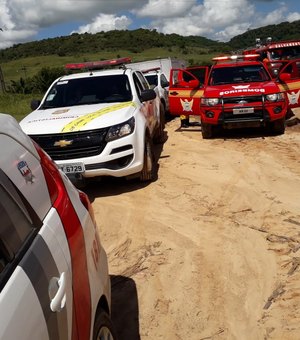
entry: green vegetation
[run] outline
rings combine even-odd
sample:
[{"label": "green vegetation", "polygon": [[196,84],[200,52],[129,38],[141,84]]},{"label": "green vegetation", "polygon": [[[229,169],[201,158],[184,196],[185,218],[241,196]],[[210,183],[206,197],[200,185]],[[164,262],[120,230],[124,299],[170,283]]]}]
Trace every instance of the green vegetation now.
[{"label": "green vegetation", "polygon": [[15,45],[0,52],[0,58],[5,62],[22,58],[26,58],[38,56],[54,55],[55,54],[61,57],[69,56],[74,56],[74,51],[80,55],[88,53],[100,54],[104,51],[108,51],[113,53],[118,54],[120,50],[125,50],[131,54],[144,53],[146,50],[154,48],[162,48],[167,50],[177,48],[183,51],[191,47],[204,47],[208,50],[221,50],[225,44],[201,37],[195,36],[184,37],[176,34],[167,34],[159,33],[155,30],[139,29],[131,31],[125,30],[120,31],[116,30],[107,32],[101,32],[94,34],[84,33],[86,34],[73,34],[69,36],[48,39]]},{"label": "green vegetation", "polygon": [[100,32],[96,34],[78,34],[15,45],[9,48],[0,51],[0,63],[7,92],[2,93],[0,88],[0,112],[9,112],[18,119],[30,112],[30,102],[32,98],[40,98],[54,79],[65,73],[64,65],[68,63],[112,59],[123,57],[130,57],[133,62],[161,58],[171,57],[186,60],[189,66],[210,64],[212,57],[222,53],[228,53],[233,50],[242,49],[254,45],[256,38],[264,39],[270,36],[275,40],[281,40],[300,39],[300,20],[290,23],[284,22],[278,25],[272,25],[248,31],[231,39],[228,43],[223,43],[198,36],[191,36],[185,37],[175,34],[167,34],[159,33],[155,30],[139,29],[131,31],[118,31]]},{"label": "green vegetation", "polygon": [[255,45],[255,39],[259,38],[263,41],[265,41],[267,37],[271,37],[273,41],[288,40],[293,40],[300,39],[300,20],[291,23],[287,22],[283,22],[277,25],[270,25],[256,29],[250,30],[240,35],[234,37],[230,40],[228,44],[234,49],[243,49]]},{"label": "green vegetation", "polygon": [[13,116],[19,121],[26,115],[31,112],[30,104],[31,98],[32,100],[32,95],[16,94],[11,94],[5,93],[7,94],[1,94],[0,97],[0,112],[9,114]]}]

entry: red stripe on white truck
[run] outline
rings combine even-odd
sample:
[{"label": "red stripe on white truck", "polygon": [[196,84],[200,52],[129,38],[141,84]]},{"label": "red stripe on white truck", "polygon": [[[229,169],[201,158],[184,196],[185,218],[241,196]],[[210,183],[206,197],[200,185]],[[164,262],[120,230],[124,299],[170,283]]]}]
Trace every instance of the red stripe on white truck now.
[{"label": "red stripe on white truck", "polygon": [[84,235],[80,221],[69,197],[58,169],[56,165],[52,160],[37,144],[36,147],[41,158],[41,163],[48,187],[53,206],[56,208],[62,222],[67,238],[71,257],[72,265],[73,295],[73,307],[74,305],[72,320],[72,340],[86,340],[90,338],[91,312],[91,295],[89,283]]}]

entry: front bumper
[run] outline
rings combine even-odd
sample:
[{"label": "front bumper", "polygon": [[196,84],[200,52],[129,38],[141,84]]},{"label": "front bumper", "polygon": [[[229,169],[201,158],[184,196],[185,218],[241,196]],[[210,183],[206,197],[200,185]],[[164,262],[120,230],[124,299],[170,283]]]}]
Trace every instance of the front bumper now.
[{"label": "front bumper", "polygon": [[[126,136],[109,142],[105,141],[107,129],[97,129],[99,130],[82,131],[74,133],[70,133],[47,135],[31,136],[50,156],[59,166],[64,165],[71,165],[75,163],[84,163],[85,171],[79,175],[83,177],[111,176],[118,177],[128,176],[140,172],[143,166],[144,152],[144,133],[135,128],[132,134]],[[71,176],[78,174],[71,174]]]},{"label": "front bumper", "polygon": [[[201,120],[205,123],[209,124],[220,125],[224,128],[255,127],[266,126],[268,123],[285,117],[287,110],[287,106],[285,101],[271,102],[264,102],[264,96],[259,96],[244,97],[240,97],[222,98],[221,104],[214,106],[201,106]],[[242,102],[246,102],[246,104],[239,104]]]}]

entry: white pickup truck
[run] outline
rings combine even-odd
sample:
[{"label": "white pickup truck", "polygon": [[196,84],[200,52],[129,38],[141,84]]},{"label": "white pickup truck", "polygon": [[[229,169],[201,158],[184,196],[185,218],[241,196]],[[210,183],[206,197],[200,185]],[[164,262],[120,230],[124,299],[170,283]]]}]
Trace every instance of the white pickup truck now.
[{"label": "white pickup truck", "polygon": [[[22,129],[46,151],[58,165],[74,182],[83,181],[88,178],[103,176],[128,177],[137,176],[143,181],[153,180],[155,165],[153,149],[153,142],[160,143],[164,141],[164,111],[161,103],[155,91],[151,89],[142,72],[126,68],[120,69],[98,70],[99,62],[90,62],[78,64],[70,64],[66,67],[71,69],[88,68],[88,72],[76,73],[63,76],[56,80],[50,87],[41,101],[32,106],[33,111],[20,122]],[[107,65],[118,65],[118,60],[107,61]],[[101,67],[106,63],[102,60]]]},{"label": "white pickup truck", "polygon": [[169,100],[168,96],[169,86],[169,82],[166,76],[160,68],[153,68],[155,69],[144,70],[142,71],[152,89],[156,90],[163,105],[166,113],[169,112]]}]

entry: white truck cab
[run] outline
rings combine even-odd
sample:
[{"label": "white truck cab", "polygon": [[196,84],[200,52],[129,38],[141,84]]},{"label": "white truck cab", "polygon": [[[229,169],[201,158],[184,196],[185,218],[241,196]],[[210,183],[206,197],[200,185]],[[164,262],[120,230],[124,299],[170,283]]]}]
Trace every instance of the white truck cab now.
[{"label": "white truck cab", "polygon": [[169,87],[169,82],[166,76],[163,71],[159,68],[153,68],[155,69],[144,70],[142,71],[149,84],[153,89],[157,91],[159,97],[164,108],[165,113],[169,112],[169,99],[168,95]]}]

